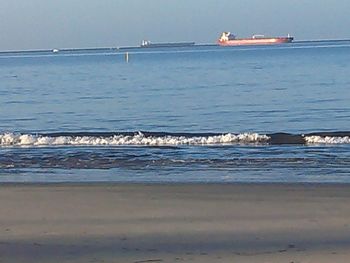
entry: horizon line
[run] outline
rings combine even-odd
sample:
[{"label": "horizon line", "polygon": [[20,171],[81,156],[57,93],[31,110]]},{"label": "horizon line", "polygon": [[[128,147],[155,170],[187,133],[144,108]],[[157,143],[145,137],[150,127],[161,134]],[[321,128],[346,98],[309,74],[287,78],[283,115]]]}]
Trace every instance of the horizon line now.
[{"label": "horizon line", "polygon": [[[96,50],[113,50],[133,48],[139,48],[140,46],[141,45],[135,46],[132,45],[128,46],[124,46],[102,47],[104,46],[98,47],[80,47],[52,48],[48,48],[28,49],[24,49],[4,50],[0,50],[0,54],[13,53],[34,52],[54,52],[55,50],[60,51],[76,51],[91,50],[89,51]],[[317,42],[342,41],[350,41],[350,38],[340,38],[330,39],[324,38],[326,39],[312,39],[296,40],[291,43],[304,43]],[[195,46],[217,46],[217,44],[215,43],[195,43],[194,47]]]}]

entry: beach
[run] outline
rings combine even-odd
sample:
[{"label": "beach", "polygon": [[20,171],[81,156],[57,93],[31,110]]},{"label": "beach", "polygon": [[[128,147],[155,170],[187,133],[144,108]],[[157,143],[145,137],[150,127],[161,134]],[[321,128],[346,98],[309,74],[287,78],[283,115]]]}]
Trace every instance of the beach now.
[{"label": "beach", "polygon": [[[315,5],[266,3],[261,1],[239,4],[233,1],[222,4],[187,1],[188,5],[178,1],[135,1],[107,1],[103,4],[86,1],[41,1],[40,7],[12,3],[3,5],[4,22],[0,27],[5,33],[0,46],[0,263],[83,263],[90,262],[151,263],[156,262],[245,263],[297,263],[350,262],[350,91],[350,40],[332,18],[337,17],[342,26],[350,19],[345,4],[320,5],[324,10],[315,11]],[[247,15],[244,28],[222,28],[224,23],[237,25],[239,15]],[[326,22],[316,24],[313,14]],[[235,9],[235,15],[222,15]]]},{"label": "beach", "polygon": [[66,184],[1,184],[0,189],[0,262],[199,262],[348,262],[350,255],[350,185],[344,184],[92,184]]}]

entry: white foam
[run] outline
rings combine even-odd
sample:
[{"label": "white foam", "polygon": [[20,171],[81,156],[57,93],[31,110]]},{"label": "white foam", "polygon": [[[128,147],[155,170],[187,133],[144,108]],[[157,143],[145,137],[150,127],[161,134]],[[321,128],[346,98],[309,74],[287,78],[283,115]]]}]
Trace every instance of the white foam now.
[{"label": "white foam", "polygon": [[109,137],[79,136],[65,136],[51,137],[39,135],[23,134],[18,134],[10,133],[0,134],[0,146],[51,146],[68,145],[83,146],[124,145],[156,146],[177,145],[212,145],[221,144],[244,143],[251,143],[266,142],[269,138],[268,136],[255,133],[245,133],[236,135],[231,133],[214,136],[192,137],[178,136],[164,136],[160,137],[150,136],[146,136],[141,132],[132,136],[121,135],[117,135]]},{"label": "white foam", "polygon": [[309,136],[305,137],[306,144],[350,144],[350,138],[349,136],[343,137],[332,137],[328,136],[324,137],[320,136]]}]

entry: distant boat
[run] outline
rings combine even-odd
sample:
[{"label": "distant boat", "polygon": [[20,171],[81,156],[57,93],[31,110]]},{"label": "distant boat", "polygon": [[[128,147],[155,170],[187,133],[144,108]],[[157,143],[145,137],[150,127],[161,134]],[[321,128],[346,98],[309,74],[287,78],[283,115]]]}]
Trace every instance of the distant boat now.
[{"label": "distant boat", "polygon": [[288,43],[292,42],[294,38],[289,35],[285,37],[266,37],[263,35],[254,35],[250,38],[238,38],[234,35],[229,32],[223,32],[221,36],[218,40],[217,43],[221,46],[229,46],[250,45],[270,45],[277,44]]},{"label": "distant boat", "polygon": [[195,44],[195,42],[173,42],[155,43],[150,42],[152,41],[143,40],[140,46],[140,47],[145,48],[155,48],[172,47],[183,47],[194,46]]},{"label": "distant boat", "polygon": [[59,49],[53,49],[52,52],[54,53],[58,53],[59,51]]}]

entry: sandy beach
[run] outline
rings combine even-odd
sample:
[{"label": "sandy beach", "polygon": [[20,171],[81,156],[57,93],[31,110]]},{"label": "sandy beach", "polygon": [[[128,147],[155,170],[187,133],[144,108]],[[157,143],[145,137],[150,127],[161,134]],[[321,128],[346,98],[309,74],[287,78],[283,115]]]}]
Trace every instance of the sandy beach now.
[{"label": "sandy beach", "polygon": [[289,262],[350,262],[350,185],[290,185],[272,184],[268,185],[240,184],[223,185],[217,184],[158,185],[124,184],[96,184],[76,185],[72,184],[20,185],[0,185],[0,262],[129,262],[133,263],[152,262]]}]

